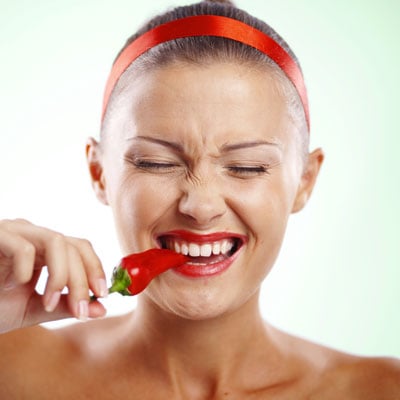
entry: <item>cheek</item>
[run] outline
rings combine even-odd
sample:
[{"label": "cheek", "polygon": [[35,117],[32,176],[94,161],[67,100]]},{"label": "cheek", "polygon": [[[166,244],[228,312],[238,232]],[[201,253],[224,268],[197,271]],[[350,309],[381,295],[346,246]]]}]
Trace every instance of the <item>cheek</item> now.
[{"label": "cheek", "polygon": [[153,229],[157,226],[157,222],[167,214],[169,208],[170,210],[176,202],[177,195],[174,186],[162,180],[153,179],[149,176],[143,176],[134,175],[124,177],[112,189],[110,205],[113,211],[117,231],[123,251],[127,253],[134,252],[139,252],[153,246],[152,237]]},{"label": "cheek", "polygon": [[288,184],[281,176],[276,175],[261,181],[257,181],[251,184],[247,184],[242,187],[237,187],[235,191],[236,195],[231,197],[231,206],[236,212],[254,232],[257,236],[261,233],[269,233],[273,234],[274,231],[280,232],[286,225],[293,201],[295,192],[292,185]]},{"label": "cheek", "polygon": [[271,176],[270,179],[260,182],[252,186],[248,186],[244,196],[238,196],[232,206],[250,231],[250,235],[248,245],[248,254],[249,259],[247,264],[253,267],[247,270],[249,279],[263,279],[268,273],[272,267],[279,253],[284,237],[289,216],[294,198],[295,191],[292,185],[288,185],[286,181],[281,177],[277,178]]}]

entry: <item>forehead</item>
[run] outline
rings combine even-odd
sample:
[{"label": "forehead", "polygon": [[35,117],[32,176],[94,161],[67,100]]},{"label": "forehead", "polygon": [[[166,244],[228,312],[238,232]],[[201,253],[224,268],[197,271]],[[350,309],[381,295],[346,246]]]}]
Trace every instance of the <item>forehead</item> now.
[{"label": "forehead", "polygon": [[228,135],[234,140],[237,136],[241,139],[248,136],[252,139],[275,139],[280,142],[289,130],[288,103],[281,89],[279,79],[269,69],[252,66],[218,62],[207,65],[176,63],[144,71],[132,69],[123,76],[116,91],[116,96],[111,125],[124,135],[133,136],[147,134],[170,135],[190,137],[197,134],[208,138],[223,136],[224,141]]}]

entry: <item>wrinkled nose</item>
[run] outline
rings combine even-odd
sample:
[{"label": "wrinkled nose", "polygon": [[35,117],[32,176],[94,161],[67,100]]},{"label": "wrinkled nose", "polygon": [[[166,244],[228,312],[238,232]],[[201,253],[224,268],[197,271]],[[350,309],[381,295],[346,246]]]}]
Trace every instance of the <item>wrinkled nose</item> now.
[{"label": "wrinkled nose", "polygon": [[217,185],[208,183],[204,181],[190,184],[184,190],[179,202],[179,212],[193,224],[200,228],[205,228],[216,222],[219,218],[225,214],[227,207],[222,193],[218,189]]}]

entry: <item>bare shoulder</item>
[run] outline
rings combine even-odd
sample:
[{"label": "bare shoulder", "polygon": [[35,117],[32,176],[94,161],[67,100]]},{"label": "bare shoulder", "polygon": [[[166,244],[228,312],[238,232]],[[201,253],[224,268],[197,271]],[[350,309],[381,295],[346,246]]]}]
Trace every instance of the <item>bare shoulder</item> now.
[{"label": "bare shoulder", "polygon": [[[50,398],[78,398],[87,399],[92,398],[94,383],[103,372],[102,362],[112,351],[112,342],[115,347],[115,339],[104,341],[110,343],[108,353],[102,350],[108,346],[103,343],[105,337],[115,336],[115,323],[111,317],[101,320],[75,324],[59,329],[49,329],[39,326],[17,330],[0,335],[0,399],[16,398],[21,399],[42,400]],[[74,385],[66,386],[65,382],[74,381]]]},{"label": "bare shoulder", "polygon": [[301,368],[305,393],[309,393],[307,398],[314,400],[335,400],[339,399],[354,400],[400,400],[400,359],[385,357],[367,357],[350,354],[306,340],[279,332],[284,347],[291,348],[295,359],[299,360]]},{"label": "bare shoulder", "polygon": [[42,369],[56,361],[74,353],[76,348],[75,344],[62,335],[56,330],[47,329],[40,326],[36,326],[27,328],[20,329],[0,335],[0,347],[1,351],[0,364],[0,376],[3,376],[8,371],[12,374],[15,369],[21,371],[26,368],[31,368],[32,372]]},{"label": "bare shoulder", "polygon": [[46,354],[46,359],[53,355],[59,356],[66,351],[69,355],[74,348],[78,349],[80,344],[91,331],[90,327],[98,321],[91,321],[86,323],[74,323],[65,327],[57,329],[48,329],[41,326],[40,325],[16,330],[0,335],[0,345],[2,357],[0,357],[0,366],[5,363],[9,363],[13,364],[22,361],[26,362],[28,360],[39,356],[43,359],[43,354]]},{"label": "bare shoulder", "polygon": [[63,356],[66,351],[65,346],[60,345],[59,340],[52,332],[38,326],[36,327],[21,329],[0,335],[0,347],[1,351],[0,364],[0,398],[27,398],[22,395],[26,389],[32,385],[36,375],[46,373],[48,370],[47,366],[51,361],[55,357]]},{"label": "bare shoulder", "polygon": [[[28,328],[20,329],[0,335],[0,346],[1,350],[0,367],[5,366],[10,366],[21,361],[25,361],[38,352],[40,348],[51,346],[56,338],[51,331],[39,326]],[[4,372],[4,368],[0,368],[0,371]]]},{"label": "bare shoulder", "polygon": [[400,360],[394,358],[378,357],[338,356],[323,375],[319,389],[319,393],[324,393],[327,399],[335,398],[334,396],[340,395],[345,398],[357,400],[400,400]]}]

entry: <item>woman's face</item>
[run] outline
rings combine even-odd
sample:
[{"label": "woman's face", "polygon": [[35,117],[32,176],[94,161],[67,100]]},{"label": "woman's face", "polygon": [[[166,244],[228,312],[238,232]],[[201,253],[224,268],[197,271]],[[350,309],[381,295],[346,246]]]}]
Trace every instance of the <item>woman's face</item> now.
[{"label": "woman's face", "polygon": [[186,318],[197,319],[213,317],[232,311],[258,293],[261,282],[271,269],[281,245],[289,215],[296,206],[302,187],[302,167],[299,145],[294,136],[298,133],[290,120],[285,102],[271,77],[264,71],[227,63],[217,63],[207,66],[176,64],[132,76],[132,80],[118,103],[126,106],[113,111],[106,138],[99,149],[95,143],[88,156],[100,161],[97,191],[112,209],[120,242],[124,254],[143,251],[155,247],[168,247],[192,255],[192,262],[179,270],[169,270],[153,280],[143,294],[145,298],[165,310]]}]

